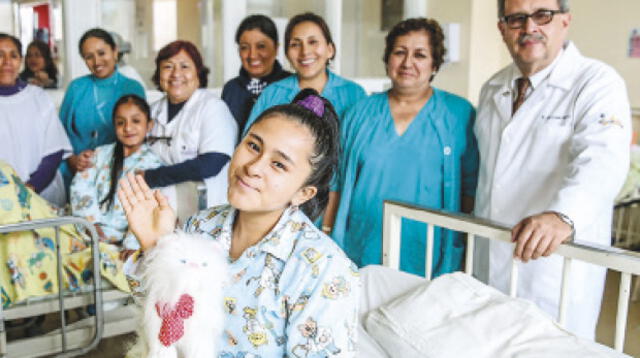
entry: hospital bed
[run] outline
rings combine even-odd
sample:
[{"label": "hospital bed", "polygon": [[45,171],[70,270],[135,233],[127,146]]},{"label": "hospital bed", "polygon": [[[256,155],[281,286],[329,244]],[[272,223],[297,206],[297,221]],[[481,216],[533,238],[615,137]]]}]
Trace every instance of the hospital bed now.
[{"label": "hospital bed", "polygon": [[[118,335],[135,330],[137,323],[134,305],[122,305],[121,302],[129,299],[129,294],[110,287],[99,273],[101,266],[97,234],[92,224],[82,218],[72,217],[60,217],[62,218],[44,219],[0,226],[0,240],[3,240],[2,234],[53,227],[55,231],[55,236],[57,259],[57,278],[63,277],[62,257],[59,245],[59,234],[61,226],[73,224],[87,229],[90,237],[89,241],[92,253],[93,285],[82,286],[80,290],[72,292],[64,289],[64,279],[58,279],[58,293],[54,295],[34,298],[18,302],[4,309],[0,306],[0,357],[35,357],[49,355],[56,355],[60,357],[69,357],[82,355],[95,348],[102,338]],[[37,337],[7,340],[7,321],[35,317],[58,312],[60,323],[59,329]],[[83,310],[90,305],[95,305],[95,314],[68,325],[64,311],[78,309]],[[117,308],[103,312],[103,304],[113,302]]]},{"label": "hospital bed", "polygon": [[[395,202],[384,202],[383,267],[367,267],[362,270],[363,290],[361,297],[361,323],[358,329],[358,357],[376,358],[391,357],[409,357],[413,355],[388,354],[387,346],[391,340],[395,344],[404,344],[403,340],[379,329],[377,337],[371,329],[372,317],[384,307],[389,307],[389,302],[397,301],[426,286],[430,291],[438,282],[444,282],[442,277],[431,281],[431,260],[433,253],[434,227],[440,227],[468,234],[465,264],[467,274],[472,275],[474,243],[477,236],[493,240],[510,241],[509,229],[494,223],[462,215],[426,209]],[[125,305],[106,312],[102,310],[103,302],[127,299],[129,294],[105,286],[98,274],[91,288],[81,292],[71,293],[60,290],[58,295],[15,305],[0,311],[0,357],[33,357],[55,354],[66,357],[82,355],[94,348],[102,338],[134,331],[137,326],[135,305]],[[614,350],[589,342],[580,341],[563,331],[550,320],[546,319],[545,331],[557,331],[558,335],[551,337],[556,347],[567,346],[573,348],[585,349],[599,357],[620,357],[625,337],[626,321],[628,311],[631,276],[640,274],[640,256],[621,249],[591,246],[574,243],[562,245],[557,253],[565,257],[564,277],[568,277],[572,260],[576,259],[596,264],[621,272]],[[426,277],[422,278],[398,271],[400,246],[400,224],[403,217],[428,223]],[[62,328],[43,336],[7,342],[4,321],[45,314],[58,311]],[[65,217],[0,226],[0,233],[29,230],[73,224],[83,225],[90,231],[92,249],[97,247],[97,236],[91,224],[81,218]],[[98,307],[94,316],[69,325],[65,322],[64,310],[87,306],[93,303]],[[484,294],[488,289],[482,284],[464,280],[467,275],[455,274],[449,277],[456,287],[468,288]],[[566,318],[568,285],[563,285],[561,296],[560,325]],[[408,312],[415,313],[409,320],[414,326],[419,323],[420,317],[431,304],[410,308]],[[498,293],[488,292],[508,304],[514,304],[520,309],[529,307],[522,299],[500,298]],[[514,263],[512,273],[511,296],[516,297],[517,267]],[[93,272],[99,272],[100,259],[97,250],[93,250]],[[447,300],[460,294],[456,293],[442,296]],[[420,344],[410,342],[414,349],[420,349]],[[432,342],[426,343],[430,346],[438,346]],[[403,308],[400,304],[390,308]],[[505,320],[503,316],[495,320]]]},{"label": "hospital bed", "polygon": [[[476,342],[478,347],[498,348],[488,346],[504,343],[499,349],[484,355],[476,349],[473,356],[507,357],[511,356],[528,357],[560,356],[567,357],[624,357],[622,351],[626,332],[632,275],[640,275],[640,255],[617,248],[582,244],[577,242],[561,245],[556,253],[564,257],[563,279],[560,295],[559,321],[555,322],[531,303],[517,298],[518,265],[515,261],[512,265],[509,297],[472,278],[475,239],[480,237],[510,243],[510,229],[499,224],[465,215],[427,209],[388,200],[384,205],[383,248],[383,265],[362,268],[363,293],[361,297],[360,327],[358,337],[359,357],[377,358],[402,356],[439,357],[472,356],[459,352],[466,343],[459,341],[452,342],[450,337],[462,332],[471,339],[480,339],[486,331],[495,334],[488,340]],[[568,300],[570,289],[567,281],[573,260],[580,260],[620,272],[619,293],[613,349],[575,337],[561,328],[566,321]],[[467,234],[467,247],[464,265],[466,274],[459,273],[442,276],[431,281],[434,232],[435,226]],[[402,217],[427,223],[426,272],[423,278],[398,271],[400,251],[401,223]],[[506,316],[491,316],[489,310],[504,313],[495,307],[508,307],[516,312],[513,325],[503,331],[516,330],[519,318],[530,317],[539,335],[523,330],[520,336],[499,337],[502,332],[494,326],[510,319]],[[451,312],[442,312],[453,306],[448,301],[455,301],[457,305],[472,305],[480,300],[482,304],[469,308],[456,306]],[[458,319],[487,324],[480,327],[456,324]],[[452,352],[448,352],[443,345],[451,345]],[[457,332],[447,330],[456,327]],[[433,301],[424,301],[427,296]],[[466,302],[461,296],[470,298]]]}]

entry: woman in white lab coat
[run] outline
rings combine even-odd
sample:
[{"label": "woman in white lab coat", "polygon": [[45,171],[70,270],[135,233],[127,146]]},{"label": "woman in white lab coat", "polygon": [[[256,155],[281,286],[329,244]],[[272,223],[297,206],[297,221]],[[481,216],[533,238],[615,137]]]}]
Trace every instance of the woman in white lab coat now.
[{"label": "woman in white lab coat", "polygon": [[218,205],[226,202],[227,181],[227,167],[236,143],[237,133],[237,124],[225,103],[206,90],[208,69],[204,65],[200,53],[192,43],[178,40],[170,43],[160,50],[156,59],[156,70],[152,79],[159,89],[165,93],[164,97],[152,105],[151,115],[156,122],[149,136],[149,142],[153,151],[171,165],[144,172],[144,178],[151,187],[162,187],[176,184],[176,204],[179,218],[183,218],[198,210],[197,183],[204,181],[206,185],[206,206]]}]

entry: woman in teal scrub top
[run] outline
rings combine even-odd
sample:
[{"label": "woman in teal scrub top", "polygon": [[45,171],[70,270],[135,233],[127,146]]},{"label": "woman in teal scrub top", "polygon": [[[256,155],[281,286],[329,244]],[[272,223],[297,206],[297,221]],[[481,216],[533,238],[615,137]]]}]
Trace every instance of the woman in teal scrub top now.
[{"label": "woman in teal scrub top", "polygon": [[145,91],[140,83],[121,74],[117,68],[117,47],[111,35],[105,30],[98,28],[93,28],[84,33],[79,42],[80,53],[91,73],[73,80],[68,87],[60,111],[60,118],[69,138],[73,148],[73,154],[61,165],[60,169],[68,189],[74,173],[82,171],[90,166],[94,148],[115,142],[115,130],[111,119],[114,105],[119,98],[127,94],[134,94],[145,99]]},{"label": "woman in teal scrub top", "polygon": [[[472,131],[475,112],[468,100],[430,86],[431,82],[444,60],[443,32],[436,21],[422,18],[403,20],[387,34],[384,58],[387,73],[394,85],[386,92],[372,95],[351,108],[343,120],[341,132],[343,148],[338,188],[340,200],[332,236],[358,266],[381,263],[383,200],[396,200],[431,208],[471,212],[477,179],[478,159],[477,144]],[[421,275],[425,272],[426,225],[410,220],[402,219],[401,270]],[[460,269],[464,245],[460,236],[451,232],[436,230],[433,267],[434,276]]]},{"label": "woman in teal scrub top", "polygon": [[[338,120],[341,121],[347,110],[358,101],[366,97],[366,93],[362,87],[354,82],[335,74],[328,68],[331,60],[335,58],[336,50],[328,26],[322,17],[312,13],[302,13],[291,18],[285,30],[285,43],[286,55],[291,65],[295,70],[295,74],[286,78],[271,84],[262,92],[252,110],[243,132],[245,135],[247,130],[259,115],[268,108],[280,104],[289,103],[301,89],[308,88],[314,89],[330,102],[338,115]],[[329,200],[325,214],[334,218],[337,205],[337,195],[333,190],[329,196]],[[327,235],[330,231],[330,226],[324,224],[320,218],[316,223]]]},{"label": "woman in teal scrub top", "polygon": [[333,105],[340,120],[351,106],[366,96],[364,89],[354,82],[339,76],[330,71],[328,67],[331,60],[335,58],[336,50],[328,27],[322,17],[312,13],[305,13],[294,16],[289,22],[285,31],[285,37],[286,55],[296,74],[271,84],[262,92],[252,110],[244,129],[244,133],[262,112],[268,108],[280,104],[289,103],[302,88],[313,88]]}]

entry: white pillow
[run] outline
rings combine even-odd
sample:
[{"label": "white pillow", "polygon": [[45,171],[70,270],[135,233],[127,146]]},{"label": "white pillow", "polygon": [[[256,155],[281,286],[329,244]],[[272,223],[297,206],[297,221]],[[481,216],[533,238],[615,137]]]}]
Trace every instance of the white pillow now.
[{"label": "white pillow", "polygon": [[532,303],[521,299],[513,299],[463,273],[456,273],[442,276],[426,284],[421,285],[392,301],[369,313],[365,321],[365,329],[391,357],[436,357],[440,358],[455,357],[493,358],[510,357],[528,358],[539,357],[628,357],[601,345],[578,338],[565,331]]}]

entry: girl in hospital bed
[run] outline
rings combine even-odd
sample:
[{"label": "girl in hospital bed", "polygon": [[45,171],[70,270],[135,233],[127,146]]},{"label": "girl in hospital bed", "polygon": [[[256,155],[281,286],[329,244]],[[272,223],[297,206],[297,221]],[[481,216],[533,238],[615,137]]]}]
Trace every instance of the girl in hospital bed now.
[{"label": "girl in hospital bed", "polygon": [[149,146],[145,142],[145,137],[152,127],[153,123],[150,118],[150,109],[146,101],[137,95],[124,95],[115,104],[112,119],[117,139],[115,143],[104,145],[97,148],[93,157],[93,165],[89,168],[77,173],[72,182],[70,190],[70,202],[73,215],[83,217],[95,225],[101,241],[122,246],[125,250],[130,249],[137,249],[134,241],[134,247],[128,247],[129,240],[123,240],[127,232],[128,226],[125,214],[116,195],[116,190],[118,179],[129,172],[154,168],[164,165],[161,159],[151,151]]},{"label": "girl in hospital bed", "polygon": [[[184,232],[201,234],[221,244],[229,272],[220,302],[207,302],[212,305],[224,307],[223,333],[217,340],[220,357],[356,357],[353,339],[357,321],[357,304],[360,290],[357,269],[334,242],[313,225],[312,220],[322,212],[328,199],[329,184],[336,166],[339,146],[337,119],[331,105],[313,90],[306,89],[294,98],[294,102],[269,108],[254,121],[231,158],[228,177],[229,187],[227,195],[229,204],[206,209],[191,217],[184,227]],[[121,182],[119,195],[132,231],[140,242],[145,255],[132,255],[126,270],[131,287],[142,287],[139,272],[146,266],[158,239],[175,229],[175,213],[168,206],[165,196],[150,190],[142,177],[130,174]],[[183,334],[189,335],[185,328],[185,332],[179,331],[172,341],[179,342]]]}]

